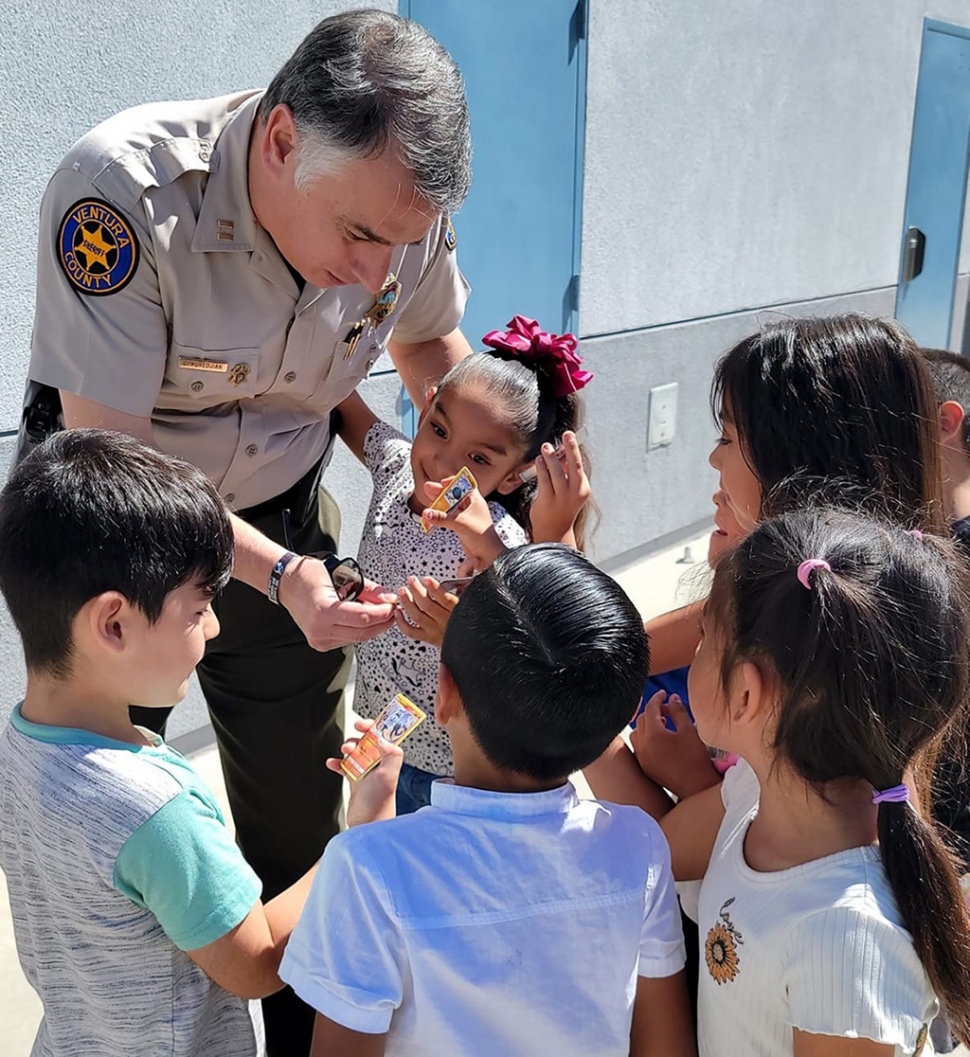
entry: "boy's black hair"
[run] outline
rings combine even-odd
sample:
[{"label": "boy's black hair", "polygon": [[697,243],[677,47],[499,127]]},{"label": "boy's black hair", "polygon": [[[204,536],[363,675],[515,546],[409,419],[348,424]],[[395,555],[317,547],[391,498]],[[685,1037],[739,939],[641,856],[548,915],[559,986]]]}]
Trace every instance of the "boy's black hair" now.
[{"label": "boy's black hair", "polygon": [[957,403],[964,409],[964,417],[962,425],[962,439],[964,450],[970,455],[970,360],[963,356],[945,350],[922,348],[921,352],[926,362],[932,381],[938,405],[950,401]]},{"label": "boy's black hair", "polygon": [[596,760],[635,713],[649,666],[649,649],[641,617],[621,587],[577,552],[561,544],[535,544],[508,551],[468,586],[448,622],[442,647],[442,662],[455,680],[474,739],[485,756],[496,766],[541,781],[560,779]]},{"label": "boy's black hair", "polygon": [[160,617],[167,594],[191,581],[214,594],[227,583],[233,563],[233,536],[225,506],[208,478],[196,467],[164,454],[122,434],[90,429],[58,432],[17,465],[0,496],[0,588],[21,637],[28,669],[64,678],[70,671],[73,620],[86,602],[107,590],[118,590],[153,623]]}]

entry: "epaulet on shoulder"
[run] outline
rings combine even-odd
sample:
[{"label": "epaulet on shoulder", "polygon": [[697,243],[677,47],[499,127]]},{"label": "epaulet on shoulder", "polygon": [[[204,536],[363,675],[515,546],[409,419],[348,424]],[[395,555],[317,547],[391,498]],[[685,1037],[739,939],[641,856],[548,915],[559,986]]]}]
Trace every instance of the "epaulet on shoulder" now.
[{"label": "epaulet on shoulder", "polygon": [[72,170],[87,178],[102,195],[124,209],[132,210],[147,188],[165,186],[189,171],[213,172],[218,166],[218,156],[214,151],[215,141],[235,110],[254,93],[247,93],[191,102],[152,103],[131,108],[112,116],[81,137],[66,155],[58,170]]}]

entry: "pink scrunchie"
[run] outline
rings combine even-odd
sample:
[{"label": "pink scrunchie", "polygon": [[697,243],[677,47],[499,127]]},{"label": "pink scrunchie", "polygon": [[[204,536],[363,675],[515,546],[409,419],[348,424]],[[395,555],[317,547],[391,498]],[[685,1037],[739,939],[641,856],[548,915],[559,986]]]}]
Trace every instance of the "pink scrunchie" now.
[{"label": "pink scrunchie", "polygon": [[516,314],[507,325],[508,331],[490,331],[482,340],[485,346],[512,353],[523,360],[533,360],[551,375],[553,397],[560,398],[580,390],[593,379],[592,373],[581,368],[583,361],[576,351],[577,341],[573,334],[556,335],[541,331],[536,320]]}]

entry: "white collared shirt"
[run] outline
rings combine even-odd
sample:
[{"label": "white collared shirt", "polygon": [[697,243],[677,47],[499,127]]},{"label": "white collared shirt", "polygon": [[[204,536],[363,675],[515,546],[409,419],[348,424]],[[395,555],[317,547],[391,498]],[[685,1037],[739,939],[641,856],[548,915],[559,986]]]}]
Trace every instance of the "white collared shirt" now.
[{"label": "white collared shirt", "polygon": [[386,1054],[555,1054],[559,1057],[628,1054],[637,976],[667,977],[684,967],[684,946],[666,843],[656,823],[637,808],[579,800],[570,784],[534,795],[486,792],[441,780],[432,786],[432,805],[418,813],[345,831],[329,843],[301,919],[287,947],[279,973],[303,999],[332,1020],[360,1033],[388,1033]]}]

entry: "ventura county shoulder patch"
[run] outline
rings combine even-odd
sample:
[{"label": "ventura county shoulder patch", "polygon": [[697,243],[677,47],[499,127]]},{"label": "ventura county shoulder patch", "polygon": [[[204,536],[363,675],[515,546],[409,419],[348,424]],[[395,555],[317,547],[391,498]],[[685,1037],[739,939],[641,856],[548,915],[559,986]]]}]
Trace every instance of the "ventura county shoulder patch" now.
[{"label": "ventura county shoulder patch", "polygon": [[136,237],[128,221],[117,211],[105,202],[97,199],[83,199],[74,204],[65,215],[60,227],[57,242],[57,254],[62,267],[72,285],[82,293],[90,295],[103,295],[118,292],[133,278],[138,261],[139,249]]}]

